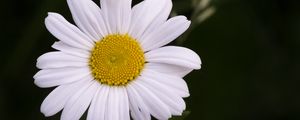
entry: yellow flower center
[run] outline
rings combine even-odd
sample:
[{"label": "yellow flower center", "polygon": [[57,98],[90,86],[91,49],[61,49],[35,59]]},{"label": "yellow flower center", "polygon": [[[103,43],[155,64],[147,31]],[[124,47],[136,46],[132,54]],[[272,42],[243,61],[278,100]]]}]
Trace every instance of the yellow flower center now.
[{"label": "yellow flower center", "polygon": [[101,40],[95,44],[94,48],[92,49],[91,56],[89,61],[89,65],[93,75],[96,80],[103,84],[112,85],[116,86],[127,85],[131,81],[135,79],[140,73],[144,66],[145,60],[144,53],[138,42],[127,34],[123,35],[119,34],[113,34],[105,37]]}]

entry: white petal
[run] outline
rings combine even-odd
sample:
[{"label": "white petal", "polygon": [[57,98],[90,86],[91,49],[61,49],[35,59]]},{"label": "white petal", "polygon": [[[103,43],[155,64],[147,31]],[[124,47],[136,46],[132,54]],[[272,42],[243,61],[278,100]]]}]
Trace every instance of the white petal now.
[{"label": "white petal", "polygon": [[146,68],[161,73],[171,75],[182,77],[183,77],[192,71],[194,69],[179,66],[175,65],[168,64],[164,63],[155,63],[149,62],[151,63],[146,63]]},{"label": "white petal", "polygon": [[46,117],[51,116],[57,113],[61,110],[62,110],[66,103],[69,99],[78,89],[79,88],[84,84],[90,81],[91,80],[88,80],[84,81],[80,81],[70,84],[62,85],[54,89],[44,100],[41,106],[41,111]]},{"label": "white petal", "polygon": [[171,64],[189,68],[196,69],[200,69],[201,67],[201,61],[199,56],[193,51],[189,49],[182,47],[171,46],[168,46],[160,48],[147,52],[145,55],[146,59],[148,62],[163,63]]},{"label": "white petal", "polygon": [[127,92],[125,87],[119,87],[118,90],[120,94],[119,93],[120,98],[119,107],[120,114],[120,118],[122,118],[122,120],[130,120],[129,109],[129,101]]},{"label": "white petal", "polygon": [[45,23],[48,30],[58,39],[71,46],[79,48],[88,50],[92,48],[93,47],[93,43],[91,39],[89,38],[83,33],[75,26],[71,24],[60,15],[56,13],[48,13],[48,17],[45,19]]},{"label": "white petal", "polygon": [[120,4],[122,4],[120,9],[121,11],[121,18],[120,16],[121,20],[120,18],[121,22],[121,26],[120,27],[122,28],[119,28],[119,32],[122,34],[128,33],[130,25],[131,19],[131,8],[132,0],[119,0],[123,3]]},{"label": "white petal", "polygon": [[140,39],[142,35],[150,24],[154,21],[156,17],[158,17],[161,12],[165,9],[166,5],[170,4],[171,1],[169,0],[145,0],[145,1],[137,5],[133,8],[132,12],[131,25],[128,33],[138,40],[140,40]]},{"label": "white petal", "polygon": [[159,119],[163,119],[163,120],[167,119],[171,117],[171,113],[167,105],[160,100],[160,98],[159,98],[150,90],[137,81],[139,81],[139,79],[136,80],[132,82],[132,86],[136,89],[137,89],[138,94],[141,96],[145,104],[146,106],[147,104],[147,108],[152,115],[156,118]]},{"label": "white petal", "polygon": [[[128,33],[135,38],[137,38],[137,36],[138,36],[136,32],[134,32],[134,29],[138,29],[139,28],[135,28],[135,25],[138,20],[141,13],[139,12],[142,11],[145,3],[145,1],[143,1],[135,5],[132,9],[131,17],[130,21],[131,20],[129,29]],[[140,41],[139,38],[138,41]]]},{"label": "white petal", "polygon": [[121,114],[120,110],[121,106],[120,108],[122,101],[120,100],[124,100],[122,98],[124,97],[122,97],[123,95],[122,88],[112,86],[111,88],[110,86],[110,90],[109,92],[107,106],[106,110],[107,114],[106,112],[107,117],[106,115],[106,120],[113,120],[126,119],[128,118],[120,118],[122,117]]},{"label": "white petal", "polygon": [[129,98],[130,107],[131,115],[134,120],[151,120],[150,112],[149,111],[147,107],[144,103],[141,97],[136,91],[133,86],[129,84],[127,87],[127,91]]},{"label": "white petal", "polygon": [[101,87],[96,94],[92,101],[92,105],[91,103],[88,113],[87,120],[105,120],[106,112],[106,106],[108,98],[109,88],[109,86],[104,85],[100,85]]},{"label": "white petal", "polygon": [[49,52],[44,54],[37,59],[37,67],[41,69],[57,68],[66,67],[81,67],[88,66],[88,60],[84,58],[82,58],[75,56],[63,53],[64,52]]},{"label": "white petal", "polygon": [[183,79],[180,77],[172,75],[165,74],[157,71],[153,71],[152,69],[148,69],[147,67],[143,70],[142,74],[144,77],[151,78],[162,84],[167,88],[171,90],[175,93],[182,97],[187,97],[191,94],[189,94],[189,90],[187,84],[184,79]]},{"label": "white petal", "polygon": [[187,30],[190,25],[191,22],[187,20],[188,19],[184,16],[177,16],[168,20],[168,21],[161,25],[156,27],[155,30],[150,31],[143,36],[143,38],[141,38],[141,46],[143,46],[144,50],[147,51],[163,46],[173,41],[174,40],[184,32]]},{"label": "white petal", "polygon": [[35,80],[34,82],[37,86],[42,87],[51,87],[69,83],[84,79],[90,79],[93,77],[90,75],[90,71],[89,68],[85,67],[81,68],[66,68],[48,69],[40,70],[39,72],[35,74],[34,78]]},{"label": "white petal", "polygon": [[161,25],[166,22],[170,14],[172,7],[172,1],[170,0],[166,0],[164,7],[165,8],[160,11],[160,12],[151,23],[144,33],[143,34],[141,38],[141,42],[143,40],[144,36],[146,36],[150,33],[154,32],[152,31],[157,31],[158,28],[162,26]]},{"label": "white petal", "polygon": [[138,82],[150,90],[163,102],[167,105],[173,115],[181,115],[186,106],[185,107],[185,103],[183,100],[178,94],[179,93],[174,92],[173,89],[170,89],[163,84],[157,81],[161,81],[164,80],[164,79],[156,77],[147,77],[142,75],[141,77],[140,75],[140,80],[136,82]]},{"label": "white petal", "polygon": [[80,119],[80,118],[84,113],[90,104],[90,103],[93,98],[95,94],[95,93],[99,87],[98,84],[99,84],[97,81],[93,80],[86,84],[83,84],[81,89],[76,92],[78,93],[76,93],[68,100],[66,105],[65,106],[61,116],[61,120],[76,120]]},{"label": "white petal", "polygon": [[131,12],[131,0],[101,0],[100,2],[101,6],[101,10],[103,11],[104,18],[106,18],[105,20],[111,31],[110,32],[111,34],[116,33],[121,33],[123,34],[127,32],[129,28]]},{"label": "white petal", "polygon": [[106,108],[106,114],[105,119],[108,120],[118,120],[119,118],[119,114],[118,107],[119,97],[117,92],[118,92],[116,87],[111,87],[109,91],[108,100]]},{"label": "white petal", "polygon": [[52,49],[53,48],[62,52],[76,56],[84,58],[89,58],[90,56],[90,55],[89,51],[81,49],[76,48],[64,43],[61,41],[57,42],[56,42],[52,45]]},{"label": "white petal", "polygon": [[95,41],[99,40],[104,36],[108,34],[103,18],[103,17],[101,14],[100,8],[91,0],[67,0],[68,4],[72,14],[74,20],[76,24],[79,28],[83,31],[91,38]]}]

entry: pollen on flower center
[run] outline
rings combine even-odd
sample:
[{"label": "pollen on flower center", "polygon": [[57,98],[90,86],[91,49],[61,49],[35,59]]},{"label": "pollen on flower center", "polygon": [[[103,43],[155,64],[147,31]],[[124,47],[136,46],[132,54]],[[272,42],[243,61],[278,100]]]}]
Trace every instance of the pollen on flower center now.
[{"label": "pollen on flower center", "polygon": [[138,42],[127,34],[123,35],[119,34],[113,34],[105,37],[101,40],[95,44],[94,48],[92,49],[91,56],[89,61],[89,65],[93,75],[96,80],[103,84],[118,86],[125,85],[136,78],[140,73],[144,66],[145,60],[144,53],[140,46]]}]

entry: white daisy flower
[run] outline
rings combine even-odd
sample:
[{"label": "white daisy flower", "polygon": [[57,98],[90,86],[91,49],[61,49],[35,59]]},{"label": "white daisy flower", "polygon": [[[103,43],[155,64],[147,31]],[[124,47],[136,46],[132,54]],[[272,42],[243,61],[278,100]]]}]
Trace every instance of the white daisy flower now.
[{"label": "white daisy flower", "polygon": [[41,106],[41,112],[46,116],[51,116],[62,110],[61,120],[74,120],[79,119],[88,108],[87,117],[88,120],[130,120],[131,118],[137,120],[150,120],[152,116],[158,119],[164,120],[169,118],[173,115],[177,116],[182,114],[186,107],[183,97],[189,97],[189,91],[186,83],[182,78],[194,69],[200,69],[201,62],[199,56],[191,50],[186,48],[173,46],[165,46],[187,30],[191,22],[183,16],[178,16],[168,19],[172,6],[171,0],[145,0],[131,8],[132,0],[100,0],[101,9],[95,3],[90,0],[67,0],[68,4],[77,27],[73,25],[63,18],[60,14],[54,13],[50,13],[45,20],[46,28],[60,41],[54,43],[52,47],[59,51],[49,52],[39,57],[37,61],[37,66],[40,70],[34,77],[36,85],[43,88],[53,87],[58,86],[46,97]]}]

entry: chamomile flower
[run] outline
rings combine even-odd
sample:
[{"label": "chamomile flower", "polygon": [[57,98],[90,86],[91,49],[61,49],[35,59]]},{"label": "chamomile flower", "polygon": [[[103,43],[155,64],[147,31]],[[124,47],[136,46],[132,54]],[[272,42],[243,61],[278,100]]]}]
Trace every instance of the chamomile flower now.
[{"label": "chamomile flower", "polygon": [[200,69],[201,62],[199,56],[191,50],[186,48],[173,46],[164,46],[176,38],[189,28],[190,22],[183,16],[178,16],[168,19],[172,6],[171,0],[145,0],[131,8],[132,0],[100,0],[101,9],[91,0],[68,0],[67,2],[71,11],[74,20],[77,27],[71,24],[59,14],[50,12],[45,20],[46,27],[59,41],[54,43],[52,47],[58,51],[49,52],[44,54],[37,59],[37,66],[40,70],[34,77],[36,85],[43,88],[56,87],[45,99],[41,106],[41,112],[46,116],[51,116],[62,110],[61,120],[74,120],[79,119],[87,110],[87,120],[130,120],[131,118],[137,120],[150,120],[152,116],[158,119],[167,119],[174,115],[181,115],[186,106],[183,98],[189,96],[189,91],[186,83],[182,78],[194,69]]}]

